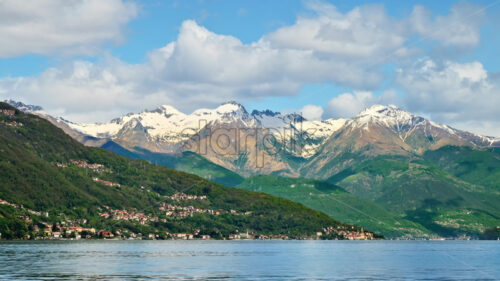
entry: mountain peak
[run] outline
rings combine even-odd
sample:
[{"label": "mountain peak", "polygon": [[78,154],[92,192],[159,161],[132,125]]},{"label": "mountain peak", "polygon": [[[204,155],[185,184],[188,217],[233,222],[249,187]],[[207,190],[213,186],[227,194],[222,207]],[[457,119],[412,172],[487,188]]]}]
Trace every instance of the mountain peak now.
[{"label": "mountain peak", "polygon": [[14,107],[24,112],[29,112],[42,111],[43,109],[42,107],[34,105],[31,105],[25,104],[21,102],[15,101],[11,99],[7,100],[4,101],[4,102],[9,104]]},{"label": "mountain peak", "polygon": [[378,116],[383,115],[388,116],[392,115],[396,113],[406,113],[410,114],[410,113],[397,107],[396,105],[384,105],[376,104],[378,105],[373,105],[367,108],[366,108],[358,114],[358,117],[361,116],[369,115],[374,116]]},{"label": "mountain peak", "polygon": [[223,103],[218,107],[215,109],[219,113],[225,113],[240,112],[246,114],[247,114],[247,112],[243,105],[240,104],[234,101],[231,101]]},{"label": "mountain peak", "polygon": [[280,115],[280,112],[275,112],[268,109],[266,110],[256,110],[254,109],[251,114],[253,116],[268,116],[273,117],[277,115]]},{"label": "mountain peak", "polygon": [[163,105],[152,111],[153,112],[161,113],[169,116],[174,115],[186,115],[174,107],[169,105]]},{"label": "mountain peak", "polygon": [[360,112],[353,120],[354,124],[357,126],[363,126],[374,123],[383,124],[381,125],[396,128],[399,130],[403,127],[408,128],[412,127],[426,120],[421,117],[414,115],[407,111],[401,109],[394,105],[374,105]]},{"label": "mountain peak", "polygon": [[373,119],[376,120],[411,120],[418,117],[411,113],[400,108],[394,105],[374,105],[367,108],[359,113],[355,118],[356,120],[365,121],[369,121]]}]

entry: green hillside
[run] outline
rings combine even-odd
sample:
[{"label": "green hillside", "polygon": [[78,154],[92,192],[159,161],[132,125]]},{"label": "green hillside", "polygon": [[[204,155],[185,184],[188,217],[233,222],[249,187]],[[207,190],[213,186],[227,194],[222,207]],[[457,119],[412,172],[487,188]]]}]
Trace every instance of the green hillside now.
[{"label": "green hillside", "polygon": [[423,160],[407,160],[380,156],[374,159],[365,161],[360,165],[353,167],[330,179],[356,196],[372,201],[401,216],[408,220],[418,223],[429,230],[442,236],[450,236],[469,235],[476,236],[483,232],[486,228],[495,227],[500,224],[500,208],[498,204],[500,197],[488,188],[484,186],[467,182],[441,169],[431,162]]},{"label": "green hillside", "polygon": [[433,234],[420,225],[401,218],[385,209],[379,205],[368,200],[356,197],[338,186],[322,181],[299,178],[287,178],[261,175],[247,178],[242,184],[238,185],[239,188],[267,193],[295,201],[317,210],[324,212],[333,217],[336,217],[343,221],[365,227],[386,237],[424,237]]},{"label": "green hillside", "polygon": [[154,164],[161,165],[177,170],[197,175],[205,179],[227,186],[235,186],[243,181],[243,177],[234,172],[214,163],[195,153],[187,151],[180,154],[174,154],[156,153],[137,147],[132,152],[111,141],[104,144],[102,148],[127,157],[133,159],[142,159]]},{"label": "green hillside", "polygon": [[[328,226],[338,229],[347,228],[358,231],[357,227],[344,225],[324,214],[288,200],[265,194],[229,188],[210,182],[194,175],[176,171],[166,167],[154,165],[142,160],[131,160],[102,149],[85,147],[45,120],[33,115],[24,114],[16,110],[14,115],[0,114],[0,198],[4,203],[0,205],[0,232],[3,238],[21,238],[29,234],[33,238],[35,227],[52,224],[72,224],[85,219],[85,225],[100,229],[159,234],[167,232],[196,232],[224,238],[231,233],[248,231],[258,234],[286,235],[292,238],[308,237]],[[182,207],[200,210],[184,217],[166,217],[165,212],[158,209],[164,204],[176,204]],[[127,220],[105,218],[104,213],[111,213],[121,209],[126,213],[137,213],[146,218],[144,223]],[[175,201],[171,196],[184,193],[199,196],[200,200]],[[0,109],[14,110],[8,104],[0,103]],[[218,214],[209,214],[210,210]]]},{"label": "green hillside", "polygon": [[447,146],[433,151],[428,151],[424,154],[424,158],[440,167],[440,168],[461,179],[470,183],[477,184],[492,188],[492,191],[500,192],[500,148],[495,148],[483,149],[479,150],[468,147]]}]

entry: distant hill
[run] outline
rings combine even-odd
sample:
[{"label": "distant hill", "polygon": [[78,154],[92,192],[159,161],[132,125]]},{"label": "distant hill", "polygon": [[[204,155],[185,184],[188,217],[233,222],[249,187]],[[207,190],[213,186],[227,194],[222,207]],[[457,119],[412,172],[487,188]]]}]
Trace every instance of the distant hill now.
[{"label": "distant hill", "polygon": [[245,179],[236,173],[221,166],[215,164],[195,153],[187,151],[177,154],[155,153],[145,149],[140,148],[136,148],[133,150],[129,150],[112,141],[108,141],[104,145],[100,146],[105,149],[132,159],[144,159],[154,164],[161,165],[177,170],[197,175],[203,178],[223,185],[232,187],[237,185]]},{"label": "distant hill", "polygon": [[309,179],[295,178],[286,178],[273,176],[261,175],[248,178],[237,187],[243,189],[262,192],[289,199],[303,204],[314,209],[322,211],[333,217],[336,217],[343,221],[359,225],[385,236],[391,238],[397,237],[401,238],[430,237],[438,235],[430,231],[418,223],[407,220],[387,210],[383,207],[371,201],[354,196],[340,187],[323,181]]}]

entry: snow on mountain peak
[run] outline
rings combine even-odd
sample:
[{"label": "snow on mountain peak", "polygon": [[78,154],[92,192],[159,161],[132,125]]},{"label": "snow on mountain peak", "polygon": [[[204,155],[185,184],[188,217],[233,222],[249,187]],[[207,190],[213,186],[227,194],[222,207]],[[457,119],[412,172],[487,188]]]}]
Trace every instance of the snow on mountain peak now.
[{"label": "snow on mountain peak", "polygon": [[357,116],[357,117],[370,116],[394,116],[392,117],[399,115],[411,115],[410,113],[401,109],[394,105],[374,105],[372,106],[367,108],[360,112]]},{"label": "snow on mountain peak", "polygon": [[231,113],[238,113],[247,114],[247,112],[245,108],[240,104],[233,101],[229,102],[223,103],[215,109],[216,112],[220,114]]},{"label": "snow on mountain peak", "polygon": [[174,107],[169,105],[163,105],[158,108],[157,109],[157,110],[166,115],[185,115],[184,113],[178,110]]},{"label": "snow on mountain peak", "polygon": [[355,117],[353,121],[360,125],[365,125],[374,122],[382,123],[388,126],[401,125],[405,125],[417,123],[424,120],[423,118],[414,115],[406,111],[401,109],[394,105],[374,105],[362,111]]},{"label": "snow on mountain peak", "polygon": [[12,100],[13,99],[8,99],[10,100],[4,100],[4,102],[9,104],[14,107],[24,112],[42,112],[43,110],[43,108],[39,106],[33,105],[24,104],[24,103]]}]

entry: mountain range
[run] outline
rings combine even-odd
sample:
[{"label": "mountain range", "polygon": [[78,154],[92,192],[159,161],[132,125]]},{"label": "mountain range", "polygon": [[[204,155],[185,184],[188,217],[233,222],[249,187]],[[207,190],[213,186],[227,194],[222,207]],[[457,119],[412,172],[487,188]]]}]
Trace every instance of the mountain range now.
[{"label": "mountain range", "polygon": [[393,106],[376,105],[365,109],[352,119],[307,120],[299,114],[283,114],[269,110],[248,112],[241,104],[230,102],[213,109],[199,109],[187,115],[168,105],[134,114],[130,113],[106,123],[82,124],[50,116],[38,107],[16,104],[17,107],[45,118],[85,145],[101,147],[134,159],[141,159],[198,175],[210,180],[230,186],[273,194],[299,202],[347,222],[366,227],[389,237],[478,236],[487,229],[500,225],[500,165],[499,138],[478,135],[436,123]]},{"label": "mountain range", "polygon": [[6,239],[23,238],[72,237],[76,235],[110,237],[114,235],[126,238],[140,236],[153,238],[206,237],[225,239],[245,234],[252,237],[295,238],[348,238],[348,233],[364,236],[371,234],[355,226],[343,224],[325,214],[306,207],[301,204],[266,194],[225,187],[193,175],[177,171],[141,160],[132,160],[100,148],[86,147],[73,139],[51,123],[35,115],[25,113],[5,103],[0,103],[0,238]]},{"label": "mountain range", "polygon": [[[326,178],[339,172],[338,168],[330,171],[325,170],[324,164],[349,151],[368,157],[385,154],[409,156],[420,155],[428,150],[435,150],[447,145],[482,147],[496,147],[500,145],[500,138],[481,136],[427,120],[391,105],[387,106],[376,105],[366,109],[352,119],[334,119],[308,121],[298,113],[284,114],[268,110],[248,112],[243,106],[235,102],[225,103],[214,109],[199,109],[190,114],[185,114],[171,106],[164,105],[152,110],[145,110],[139,113],[130,113],[105,123],[86,124],[72,122],[60,117],[55,118],[47,114],[38,106],[30,106],[10,101],[12,105],[28,112],[37,114],[48,119],[71,135],[87,145],[100,146],[110,140],[128,149],[142,148],[152,152],[172,154],[177,154],[183,151],[193,151],[213,162],[244,175],[261,174],[272,174]],[[216,141],[226,141],[225,145]]]}]

